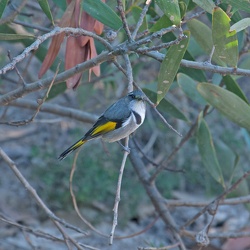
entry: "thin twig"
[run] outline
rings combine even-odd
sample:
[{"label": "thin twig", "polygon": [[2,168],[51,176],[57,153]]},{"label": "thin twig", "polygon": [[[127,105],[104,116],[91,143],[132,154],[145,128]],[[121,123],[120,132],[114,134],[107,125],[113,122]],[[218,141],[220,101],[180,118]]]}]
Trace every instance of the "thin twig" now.
[{"label": "thin twig", "polygon": [[28,0],[24,0],[24,1],[21,2],[23,3],[18,3],[19,6],[10,14],[4,18],[1,18],[0,21],[0,25],[10,22],[13,19],[19,14],[21,10],[25,5],[27,1]]},{"label": "thin twig", "polygon": [[145,4],[143,9],[142,10],[140,14],[139,20],[138,20],[135,28],[131,36],[132,39],[134,40],[137,35],[138,31],[141,26],[143,22],[143,20],[148,10],[149,6],[151,2],[151,0],[147,0]]},{"label": "thin twig", "polygon": [[[32,92],[43,89],[49,87],[50,84],[53,78],[54,77],[49,77],[44,79],[43,79],[27,85],[25,88],[21,87],[14,90],[5,94],[0,96],[0,105],[7,105],[8,103]],[[105,52],[103,52],[103,53],[92,59],[77,65],[76,66],[57,75],[54,84],[56,84],[60,83],[65,80],[77,73],[86,71],[87,70],[91,68],[95,65],[99,64],[107,60],[111,60],[114,56],[113,53]]]},{"label": "thin twig", "polygon": [[[93,123],[97,120],[98,116],[91,113],[90,113],[76,109],[70,108],[56,104],[45,103],[40,107],[40,112],[46,112],[64,117],[66,117],[77,120],[82,122]],[[9,106],[13,106],[18,107],[25,108],[33,110],[37,110],[37,106],[38,106],[37,102],[23,99],[20,99],[10,103]]]},{"label": "thin twig", "polygon": [[[129,152],[128,151],[124,151],[124,154],[120,169],[118,179],[116,193],[115,202],[113,210],[114,213],[113,220],[112,228],[110,234],[110,239],[109,244],[112,245],[114,237],[115,229],[118,223],[118,208],[120,200],[121,187],[123,174],[125,166],[126,161],[129,154]],[[128,147],[129,137],[126,137],[125,140],[125,147],[129,148]]]},{"label": "thin twig", "polygon": [[[166,164],[167,166],[172,159],[182,147],[188,140],[193,134],[196,128],[197,128],[198,122],[198,116],[193,124],[190,128],[186,135],[183,137],[179,143],[173,150],[167,158],[167,160],[163,160],[159,166],[152,175],[151,174],[150,181],[151,183],[154,182],[159,173],[163,170],[163,166]],[[203,116],[205,117],[210,106],[208,105],[206,105],[203,110]]]},{"label": "thin twig", "polygon": [[[184,206],[187,207],[203,207],[208,205],[213,201],[201,201],[183,200],[171,200],[167,199],[166,202],[167,205],[171,207],[171,206],[176,207]],[[222,200],[219,201],[219,205],[235,205],[247,203],[250,203],[250,195],[246,195],[248,196],[244,196],[235,198],[230,198]]]},{"label": "thin twig", "polygon": [[71,229],[75,231],[84,234],[82,235],[87,235],[87,233],[82,230],[81,229],[70,224],[66,222],[58,217],[49,209],[36,192],[36,191],[29,183],[21,173],[18,169],[15,164],[9,157],[2,149],[0,146],[0,155],[7,164],[11,169],[20,181],[25,188],[31,195],[35,200],[37,203],[43,210],[50,219],[56,221],[60,223],[66,227]]},{"label": "thin twig", "polygon": [[197,126],[197,125],[196,121],[191,127],[185,136],[181,139],[180,143],[176,146],[167,158],[168,159],[160,164],[159,165],[159,166],[151,176],[150,178],[150,182],[154,182],[159,173],[164,169],[164,165],[168,165],[169,163],[176,154],[188,139],[191,137]]},{"label": "thin twig", "polygon": [[103,233],[97,229],[85,218],[84,218],[79,210],[78,206],[74,192],[73,187],[73,179],[76,168],[76,164],[77,160],[80,150],[77,150],[76,155],[75,153],[74,159],[71,170],[70,174],[69,185],[70,189],[70,193],[72,198],[73,205],[76,212],[80,219],[92,230],[98,234],[107,238],[110,236],[108,235]]},{"label": "thin twig", "polygon": [[[250,232],[248,231],[244,231],[238,232],[233,231],[229,232],[216,232],[208,234],[209,239],[210,238],[217,239],[224,239],[235,238],[239,238],[250,237]],[[196,232],[188,230],[181,230],[181,234],[190,238],[194,239],[196,234],[197,234]]]},{"label": "thin twig", "polygon": [[211,52],[207,61],[209,65],[210,63],[211,65],[212,58],[214,54],[215,48],[214,44],[211,51]]},{"label": "thin twig", "polygon": [[23,225],[19,223],[12,221],[1,214],[0,216],[0,220],[12,226],[14,226],[28,233],[35,235],[37,237],[44,238],[53,241],[63,242],[63,239],[52,235],[39,230],[35,230],[29,227]]},{"label": "thin twig", "polygon": [[[160,164],[155,162],[151,159],[149,158],[147,154],[146,154],[142,151],[142,147],[139,146],[137,142],[137,139],[136,141],[133,137],[132,139],[135,144],[137,148],[145,159],[151,164],[154,166],[159,167]],[[172,172],[179,172],[183,173],[185,172],[184,169],[177,169],[169,168],[165,166],[164,165],[164,170],[166,170]]]},{"label": "thin twig", "polygon": [[27,23],[19,20],[13,20],[12,23],[13,23],[24,26],[25,27],[27,27],[35,29],[46,32],[50,32],[51,30],[51,29],[36,25],[31,23]]},{"label": "thin twig", "polygon": [[180,249],[182,250],[186,250],[186,248],[184,244],[178,231],[178,227],[176,223],[172,217],[168,209],[168,206],[162,202],[164,200],[162,196],[155,185],[155,183],[151,183],[149,182],[150,178],[150,176],[144,165],[142,161],[138,156],[138,152],[132,140],[131,140],[129,146],[130,144],[131,151],[129,156],[132,164],[137,174],[147,193],[149,198],[151,199],[151,201],[159,215],[164,222],[171,230],[175,239],[180,243]]},{"label": "thin twig", "polygon": [[112,50],[112,46],[106,40],[92,32],[79,28],[63,27],[55,27],[54,29],[47,33],[43,35],[38,37],[36,41],[31,44],[30,46],[26,47],[22,53],[12,59],[12,62],[3,67],[0,71],[0,75],[5,73],[10,70],[13,69],[16,64],[21,61],[28,56],[31,51],[37,50],[40,45],[45,41],[51,37],[55,36],[62,33],[72,34],[78,36],[82,35],[92,37],[102,43],[108,50]]},{"label": "thin twig", "polygon": [[[26,83],[24,79],[20,73],[17,67],[15,66],[14,68],[17,74],[21,80],[23,85],[24,88],[26,85]],[[7,53],[10,60],[11,61],[12,60],[10,52],[10,51],[9,49]]]},{"label": "thin twig", "polygon": [[130,235],[122,236],[118,236],[114,238],[116,239],[123,239],[132,238],[136,236],[141,235],[143,233],[144,233],[152,227],[159,218],[159,216],[156,216],[154,220],[143,229],[138,232],[134,233]]},{"label": "thin twig", "polygon": [[217,202],[223,199],[227,195],[237,188],[240,183],[250,175],[250,171],[248,171],[244,173],[242,177],[237,180],[231,187],[227,189],[220,195],[211,202],[206,206],[198,213],[182,226],[182,230],[183,229],[191,224],[198,218],[207,211],[207,210],[211,205],[212,204]]},{"label": "thin twig", "polygon": [[122,0],[117,0],[117,8],[120,14],[122,20],[123,26],[124,29],[128,38],[128,41],[130,42],[134,41],[133,40],[131,36],[131,33],[129,29],[125,14],[123,6],[123,4]]},{"label": "thin twig", "polygon": [[182,40],[187,38],[187,36],[186,35],[182,35],[180,36],[176,39],[173,41],[171,41],[167,43],[162,43],[159,45],[154,46],[150,47],[147,47],[139,48],[135,51],[142,54],[145,53],[152,51],[157,51],[164,48],[167,48],[174,45],[179,44]]},{"label": "thin twig", "polygon": [[167,250],[174,249],[180,245],[180,243],[178,242],[176,243],[175,244],[163,247],[138,247],[138,250]]},{"label": "thin twig", "polygon": [[126,66],[126,75],[128,82],[128,87],[127,85],[128,92],[134,91],[133,90],[133,75],[131,63],[129,59],[129,58],[128,54],[125,54],[124,57],[125,62]]},{"label": "thin twig", "polygon": [[[43,104],[46,100],[48,97],[50,91],[54,83],[56,77],[59,71],[60,63],[57,66],[57,68],[53,78],[44,96],[40,101],[39,99],[38,105],[34,114],[30,119],[20,121],[8,122],[0,122],[0,124],[6,124],[14,126],[28,125],[26,124],[33,122],[36,117],[38,114]],[[24,83],[25,85],[23,86],[26,86],[26,84]],[[16,66],[15,67],[16,69]]]}]

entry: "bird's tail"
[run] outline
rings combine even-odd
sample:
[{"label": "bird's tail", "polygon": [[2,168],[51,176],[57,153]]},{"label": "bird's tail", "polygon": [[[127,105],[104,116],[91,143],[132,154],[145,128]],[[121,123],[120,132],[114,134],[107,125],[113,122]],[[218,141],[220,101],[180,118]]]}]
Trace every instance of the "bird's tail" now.
[{"label": "bird's tail", "polygon": [[68,153],[69,154],[81,146],[88,141],[86,140],[81,139],[78,141],[70,147],[63,152],[58,158],[60,160],[62,160],[67,157]]}]

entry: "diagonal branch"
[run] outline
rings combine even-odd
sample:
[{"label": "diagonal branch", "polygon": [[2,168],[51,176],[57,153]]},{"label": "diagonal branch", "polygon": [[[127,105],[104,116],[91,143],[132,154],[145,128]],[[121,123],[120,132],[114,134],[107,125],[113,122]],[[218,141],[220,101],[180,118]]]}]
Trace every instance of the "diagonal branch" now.
[{"label": "diagonal branch", "polygon": [[43,210],[49,218],[53,221],[59,222],[60,223],[64,226],[83,234],[84,235],[86,235],[86,232],[82,231],[81,229],[74,226],[57,217],[47,206],[42,200],[39,196],[36,191],[29,183],[21,173],[18,169],[15,164],[4,151],[0,148],[0,155],[17,177],[20,181],[22,184],[36,201],[37,203]]},{"label": "diagonal branch", "polygon": [[138,156],[138,152],[134,144],[131,139],[129,145],[131,149],[130,155],[129,156],[132,164],[137,174],[154,206],[156,210],[159,214],[161,218],[164,222],[171,230],[175,238],[179,243],[180,245],[180,249],[185,250],[186,250],[186,248],[183,242],[179,233],[178,232],[178,228],[169,211],[168,208],[163,200],[163,198],[155,185],[155,183],[151,183],[149,182],[150,178],[150,176],[146,169],[145,169],[144,165],[142,161]]},{"label": "diagonal branch", "polygon": [[78,36],[82,35],[92,37],[97,40],[101,42],[108,50],[112,50],[112,46],[106,40],[92,32],[79,28],[63,27],[64,28],[59,27],[55,27],[54,29],[47,33],[43,35],[38,37],[36,41],[34,42],[29,46],[19,55],[13,58],[11,63],[10,63],[3,67],[0,71],[0,75],[5,73],[10,70],[14,69],[15,65],[19,62],[21,61],[29,55],[33,50],[37,50],[38,48],[43,42],[52,37],[62,33],[72,34]]}]

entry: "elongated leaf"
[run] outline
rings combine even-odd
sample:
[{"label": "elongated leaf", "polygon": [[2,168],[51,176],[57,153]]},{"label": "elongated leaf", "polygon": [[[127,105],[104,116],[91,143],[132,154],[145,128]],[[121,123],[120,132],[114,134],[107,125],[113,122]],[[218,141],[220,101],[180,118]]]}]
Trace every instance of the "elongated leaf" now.
[{"label": "elongated leaf", "polygon": [[236,67],[238,60],[238,42],[235,29],[234,31],[229,31],[230,29],[230,19],[228,16],[221,8],[218,7],[214,9],[212,19],[212,31],[213,43],[215,47],[214,55],[215,54],[216,55],[224,62],[228,65],[234,67]]},{"label": "elongated leaf", "polygon": [[198,83],[188,76],[184,74],[180,73],[178,73],[177,76],[177,80],[178,84],[186,95],[193,101],[197,103],[202,105],[206,105],[207,104],[203,97],[201,96],[197,90],[197,85]]},{"label": "elongated leaf", "polygon": [[46,15],[52,23],[54,26],[54,22],[52,14],[50,8],[49,4],[47,0],[37,0],[41,8]]},{"label": "elongated leaf", "polygon": [[197,88],[199,92],[207,101],[210,104],[229,119],[240,126],[250,130],[250,106],[244,101],[239,97],[233,93],[218,86],[213,85],[208,83],[202,83],[198,84]]},{"label": "elongated leaf", "polygon": [[232,179],[237,169],[238,170],[239,170],[239,166],[238,162],[239,158],[238,154],[232,150],[229,146],[222,141],[218,139],[217,138],[215,145],[216,154],[219,162],[220,163],[224,179],[226,179],[228,184],[231,184]]},{"label": "elongated leaf", "polygon": [[[160,103],[157,108],[161,112],[167,113],[169,115],[173,117],[184,121],[188,121],[187,117],[173,104],[165,98],[164,97]],[[143,89],[144,92],[151,101],[155,103],[157,99],[157,93],[154,92],[154,91],[147,89]]]},{"label": "elongated leaf", "polygon": [[197,143],[202,160],[202,161],[208,172],[212,177],[224,187],[225,187],[224,180],[222,173],[221,167],[219,164],[214,146],[212,137],[210,133],[209,128],[207,124],[200,114],[197,133]]},{"label": "elongated leaf", "polygon": [[181,19],[185,16],[187,9],[187,4],[183,1],[179,1],[179,5],[180,11]]},{"label": "elongated leaf", "polygon": [[193,2],[194,2],[203,9],[207,12],[211,14],[212,14],[212,12],[215,6],[214,2],[211,0],[193,0]]},{"label": "elongated leaf", "polygon": [[117,30],[122,27],[122,22],[121,20],[115,12],[106,4],[99,0],[94,0],[96,1],[90,0],[86,0],[82,1],[82,8],[91,16],[97,20],[113,29]]},{"label": "elongated leaf", "polygon": [[249,0],[222,0],[222,3],[225,3],[230,5],[234,8],[239,9],[237,10],[242,10],[247,12],[250,13],[250,9],[249,4],[250,6]]},{"label": "elongated leaf", "polygon": [[180,25],[181,18],[180,11],[179,7],[178,0],[155,0],[156,4],[158,5],[165,15],[169,17],[173,24],[178,25],[176,26]]},{"label": "elongated leaf", "polygon": [[[212,32],[210,28],[208,26],[201,22],[195,19],[191,19],[193,20],[188,21],[188,27],[192,35],[196,41],[200,46],[206,53],[208,55],[210,55],[211,52],[213,47]],[[225,64],[220,58],[217,54],[214,54],[212,58],[212,62],[213,61],[220,65],[224,66]]]},{"label": "elongated leaf", "polygon": [[180,62],[184,55],[187,48],[190,35],[189,31],[184,32],[184,33],[188,38],[181,41],[179,44],[171,46],[168,50],[166,55],[161,65],[160,70],[158,75],[158,79],[157,104],[159,104],[159,103],[166,94],[170,87],[172,83],[179,68]]},{"label": "elongated leaf", "polygon": [[56,84],[58,85],[53,85],[49,93],[49,95],[47,99],[48,100],[52,99],[58,95],[65,92],[66,88],[67,90],[66,84]]},{"label": "elongated leaf", "polygon": [[0,19],[2,15],[6,6],[7,6],[8,0],[0,0]]},{"label": "elongated leaf", "polygon": [[14,34],[10,34],[0,33],[0,40],[14,40],[29,39],[34,39],[37,37],[30,35]]},{"label": "elongated leaf", "polygon": [[150,28],[150,32],[153,32],[161,30],[162,28],[166,28],[171,26],[172,24],[172,23],[169,18],[165,15],[163,15],[163,16],[159,18],[155,24]]},{"label": "elongated leaf", "polygon": [[234,31],[239,32],[245,29],[250,26],[250,18],[245,18],[243,19],[238,22],[234,24],[230,27],[230,31],[236,30]]},{"label": "elongated leaf", "polygon": [[241,89],[239,85],[237,83],[233,78],[232,76],[228,75],[224,76],[223,75],[223,80],[225,85],[226,85],[227,90],[228,90],[240,97],[240,98],[248,104],[249,104],[248,100],[244,93]]}]

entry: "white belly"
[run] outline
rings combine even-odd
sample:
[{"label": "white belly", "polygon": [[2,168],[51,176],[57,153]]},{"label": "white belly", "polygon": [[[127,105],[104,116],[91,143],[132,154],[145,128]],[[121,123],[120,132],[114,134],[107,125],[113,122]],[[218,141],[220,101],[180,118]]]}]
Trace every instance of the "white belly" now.
[{"label": "white belly", "polygon": [[139,124],[137,124],[137,121],[135,116],[132,111],[132,113],[129,119],[125,122],[121,128],[116,129],[113,131],[107,133],[102,136],[103,140],[110,142],[114,142],[122,139],[130,135],[131,134],[144,122],[146,110],[146,106],[144,102],[139,102],[135,105],[133,106],[133,110],[138,114],[140,114],[141,120]]}]

